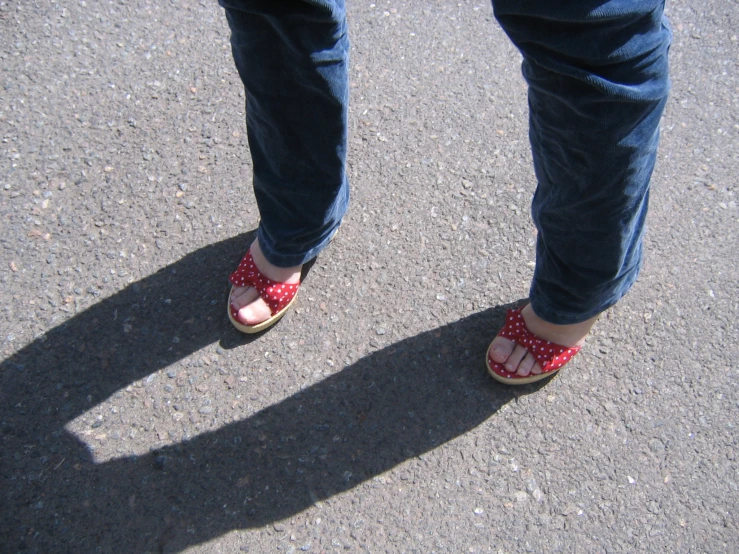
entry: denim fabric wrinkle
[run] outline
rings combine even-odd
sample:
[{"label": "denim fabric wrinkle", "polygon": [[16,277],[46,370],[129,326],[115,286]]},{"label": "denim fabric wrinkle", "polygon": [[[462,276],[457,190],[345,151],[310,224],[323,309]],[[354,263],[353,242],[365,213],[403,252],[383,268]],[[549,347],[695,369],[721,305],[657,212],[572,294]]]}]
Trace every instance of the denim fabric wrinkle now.
[{"label": "denim fabric wrinkle", "polygon": [[532,203],[532,217],[537,228],[536,266],[529,296],[535,313],[550,323],[571,324],[587,320],[616,303],[634,284],[642,263],[642,248],[649,193],[649,184],[656,159],[659,123],[669,88],[667,65],[670,35],[662,15],[663,3],[632,0],[571,2],[493,0],[496,17],[523,55],[522,72],[529,86],[530,140],[538,185]]},{"label": "denim fabric wrinkle", "polygon": [[235,0],[222,0],[232,33],[231,40],[234,61],[245,86],[247,134],[253,165],[253,186],[261,218],[257,236],[266,259],[279,267],[297,266],[313,258],[327,245],[346,212],[349,198],[348,180],[345,169],[348,119],[348,63],[349,45],[342,1],[326,2]]},{"label": "denim fabric wrinkle", "polygon": [[[536,313],[551,323],[577,323],[603,311],[620,299],[636,280],[642,261],[642,248],[651,177],[656,159],[659,122],[669,90],[667,59],[671,34],[663,15],[664,1],[614,0],[492,0],[497,19],[523,55],[522,72],[529,86],[530,138],[538,186],[532,202],[532,217],[538,230],[536,267],[529,297]],[[297,265],[324,247],[341,219],[349,196],[344,162],[347,147],[348,51],[344,1],[319,0],[219,0],[228,10],[235,60],[247,92],[248,136],[254,164],[254,187],[262,218],[258,235],[269,260],[278,265]],[[248,21],[233,15],[239,11],[249,11]]]}]

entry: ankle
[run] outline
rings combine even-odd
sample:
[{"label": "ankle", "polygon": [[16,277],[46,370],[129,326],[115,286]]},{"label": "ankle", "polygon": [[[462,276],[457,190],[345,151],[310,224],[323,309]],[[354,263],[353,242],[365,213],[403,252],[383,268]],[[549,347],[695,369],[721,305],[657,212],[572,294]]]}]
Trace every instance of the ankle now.
[{"label": "ankle", "polygon": [[574,324],[566,325],[558,325],[546,321],[536,314],[530,303],[522,309],[521,313],[527,327],[531,333],[543,339],[568,347],[582,346],[585,340],[599,316],[595,316],[585,321]]},{"label": "ankle", "polygon": [[300,273],[302,266],[296,266],[284,268],[276,266],[268,261],[264,255],[259,244],[258,239],[255,239],[251,246],[251,253],[258,270],[266,277],[277,282],[283,282],[294,283],[299,282]]}]

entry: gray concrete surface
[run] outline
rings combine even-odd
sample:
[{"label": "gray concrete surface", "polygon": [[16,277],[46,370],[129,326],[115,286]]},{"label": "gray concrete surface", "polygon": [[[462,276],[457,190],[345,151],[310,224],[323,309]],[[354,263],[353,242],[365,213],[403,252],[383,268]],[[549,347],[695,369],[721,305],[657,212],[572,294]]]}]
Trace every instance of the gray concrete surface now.
[{"label": "gray concrete surface", "polygon": [[738,286],[737,229],[739,5],[733,0],[668,3],[675,37],[672,55],[674,91],[664,119],[662,148],[654,179],[645,268],[631,295],[601,319],[581,356],[550,383],[516,390],[497,385],[484,372],[484,353],[508,306],[525,299],[534,259],[534,231],[527,211],[534,184],[527,138],[525,91],[517,54],[495,23],[484,0],[349,1],[353,43],[350,171],[354,200],[339,237],[311,268],[296,308],[276,328],[257,338],[241,337],[225,318],[226,277],[242,256],[259,218],[250,189],[241,86],[230,58],[227,27],[216,1],[2,0],[0,4],[1,259],[2,293],[0,396],[0,552],[225,552],[737,552]]}]

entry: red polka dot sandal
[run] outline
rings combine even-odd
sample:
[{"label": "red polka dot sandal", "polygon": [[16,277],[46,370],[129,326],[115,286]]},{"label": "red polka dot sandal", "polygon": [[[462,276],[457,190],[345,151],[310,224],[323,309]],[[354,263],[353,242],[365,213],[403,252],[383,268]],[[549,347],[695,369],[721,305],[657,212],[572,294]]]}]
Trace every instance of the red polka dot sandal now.
[{"label": "red polka dot sandal", "polygon": [[579,351],[581,347],[566,347],[541,339],[529,331],[521,314],[521,309],[514,310],[508,309],[505,326],[496,336],[508,339],[523,347],[534,356],[542,369],[542,374],[533,374],[523,377],[506,370],[503,364],[493,361],[491,354],[491,345],[488,350],[486,360],[488,370],[492,377],[498,381],[506,384],[517,385],[532,383],[551,376],[574,357]]},{"label": "red polka dot sandal", "polygon": [[[233,285],[228,300],[228,315],[231,322],[239,331],[250,334],[257,333],[267,329],[279,321],[292,305],[296,298],[300,283],[291,284],[276,282],[264,276],[256,267],[250,249],[242,259],[238,267],[229,277],[229,282]],[[238,313],[231,303],[231,296],[235,286],[244,287],[254,287],[269,307],[271,312],[271,317],[260,323],[252,325],[245,325],[238,320]]]}]

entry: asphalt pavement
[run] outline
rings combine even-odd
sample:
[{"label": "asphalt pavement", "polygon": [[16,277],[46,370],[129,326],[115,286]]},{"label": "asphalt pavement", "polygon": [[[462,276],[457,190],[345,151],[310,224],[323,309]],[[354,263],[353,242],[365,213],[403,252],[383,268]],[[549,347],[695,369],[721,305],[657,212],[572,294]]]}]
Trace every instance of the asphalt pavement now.
[{"label": "asphalt pavement", "polygon": [[508,307],[525,301],[533,268],[535,232],[528,211],[535,184],[527,135],[526,93],[518,54],[493,20],[491,5],[482,0],[348,1],[352,44],[349,172],[353,203],[337,238],[309,269],[295,308],[272,330],[253,338],[240,335],[226,319],[227,278],[252,239],[259,218],[251,190],[242,86],[232,62],[226,20],[216,1],[0,0],[0,180],[2,315],[0,327],[0,553],[537,552],[736,552],[739,548],[737,435],[739,331],[737,168],[739,164],[739,3],[735,0],[667,3],[675,37],[671,53],[673,92],[663,121],[661,149],[653,183],[644,269],[632,293],[600,319],[583,351],[558,377],[537,386],[506,388],[487,377],[483,356]]}]

